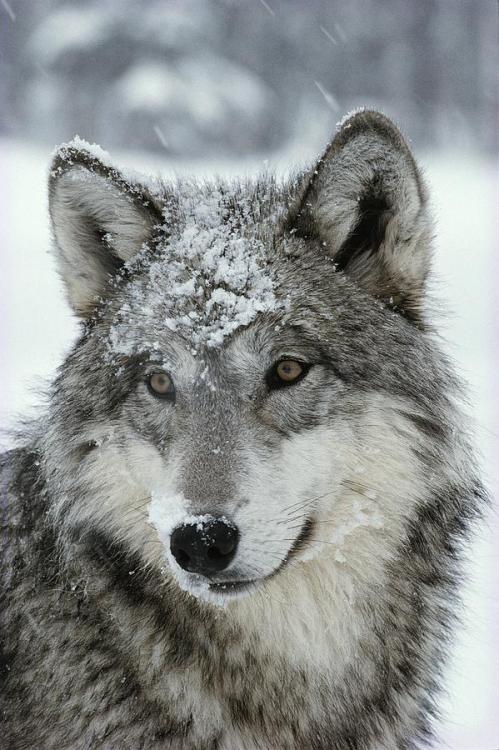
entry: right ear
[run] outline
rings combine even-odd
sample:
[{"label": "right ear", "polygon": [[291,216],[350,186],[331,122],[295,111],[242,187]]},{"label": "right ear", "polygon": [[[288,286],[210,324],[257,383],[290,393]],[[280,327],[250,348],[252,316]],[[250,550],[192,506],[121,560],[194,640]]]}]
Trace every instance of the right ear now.
[{"label": "right ear", "polygon": [[91,316],[98,302],[109,294],[111,281],[124,264],[132,259],[153,236],[154,228],[163,223],[160,207],[147,188],[135,182],[127,181],[118,170],[107,165],[91,152],[90,148],[80,142],[78,146],[71,144],[61,147],[56,154],[51,166],[49,184],[49,209],[59,271],[63,279],[71,306],[80,317],[87,318]]}]

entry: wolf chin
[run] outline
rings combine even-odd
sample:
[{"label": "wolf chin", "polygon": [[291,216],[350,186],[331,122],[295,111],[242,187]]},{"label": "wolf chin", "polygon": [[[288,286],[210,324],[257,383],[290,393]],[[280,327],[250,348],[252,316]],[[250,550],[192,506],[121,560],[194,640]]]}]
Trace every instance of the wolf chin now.
[{"label": "wolf chin", "polygon": [[427,294],[432,228],[425,185],[409,149],[396,127],[380,113],[362,110],[346,119],[315,166],[279,183],[267,175],[253,182],[163,183],[118,170],[103,151],[77,140],[58,149],[50,170],[50,212],[55,252],[70,304],[82,321],[81,334],[53,382],[47,413],[26,433],[23,445],[2,457],[1,730],[5,748],[20,749],[327,750],[413,750],[430,744],[460,581],[462,548],[485,500],[459,406],[460,386],[431,326]]}]

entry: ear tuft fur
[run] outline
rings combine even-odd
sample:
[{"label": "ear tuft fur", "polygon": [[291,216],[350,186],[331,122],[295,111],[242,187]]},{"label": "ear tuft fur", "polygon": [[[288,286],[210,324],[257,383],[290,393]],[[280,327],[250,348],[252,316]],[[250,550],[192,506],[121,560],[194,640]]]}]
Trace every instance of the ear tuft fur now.
[{"label": "ear tuft fur", "polygon": [[71,144],[58,149],[51,166],[49,184],[49,209],[56,253],[60,273],[64,281],[70,303],[77,314],[86,318],[91,315],[99,299],[109,293],[111,279],[151,239],[155,225],[161,223],[161,211],[150,191],[139,183],[127,180],[117,169],[107,164],[78,141],[78,147]]},{"label": "ear tuft fur", "polygon": [[428,213],[426,192],[421,176],[411,153],[399,130],[389,119],[375,111],[360,111],[343,121],[335,137],[313,169],[306,174],[300,185],[296,201],[287,219],[286,230],[311,241],[319,241],[333,257],[338,269],[348,274],[368,292],[417,321],[421,320],[425,284],[430,264],[432,223]]}]

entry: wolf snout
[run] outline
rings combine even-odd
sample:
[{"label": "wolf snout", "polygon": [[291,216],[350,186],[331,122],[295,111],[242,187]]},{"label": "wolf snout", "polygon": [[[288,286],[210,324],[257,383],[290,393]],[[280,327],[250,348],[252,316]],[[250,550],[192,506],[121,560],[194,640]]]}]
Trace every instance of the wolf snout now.
[{"label": "wolf snout", "polygon": [[239,532],[237,527],[226,519],[210,517],[206,520],[199,519],[197,522],[182,524],[171,533],[170,544],[171,553],[180,567],[187,571],[207,576],[226,569],[234,558],[239,540]]}]

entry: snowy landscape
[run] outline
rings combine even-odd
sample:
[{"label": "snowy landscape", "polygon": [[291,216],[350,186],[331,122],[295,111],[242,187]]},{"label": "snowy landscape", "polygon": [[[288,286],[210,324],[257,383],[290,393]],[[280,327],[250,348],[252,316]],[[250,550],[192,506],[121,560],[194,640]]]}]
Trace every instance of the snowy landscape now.
[{"label": "snowy landscape", "polygon": [[468,577],[459,633],[451,662],[441,732],[441,750],[499,750],[499,501],[499,387],[497,377],[499,365],[497,207],[499,192],[491,155],[494,143],[493,104],[496,16],[495,3],[393,0],[376,6],[360,0],[347,3],[318,0],[308,13],[302,0],[259,0],[254,7],[231,1],[148,2],[108,0],[78,4],[61,0],[1,2],[0,109],[0,240],[3,254],[0,281],[0,448],[13,446],[16,426],[43,411],[47,387],[79,332],[66,302],[51,253],[47,204],[48,167],[54,146],[78,134],[110,151],[115,163],[158,176],[251,176],[265,170],[282,175],[312,161],[333,131],[335,122],[354,106],[375,106],[393,117],[406,132],[429,185],[435,223],[435,254],[431,286],[437,328],[463,379],[469,384],[469,411],[493,503],[469,550]]}]

